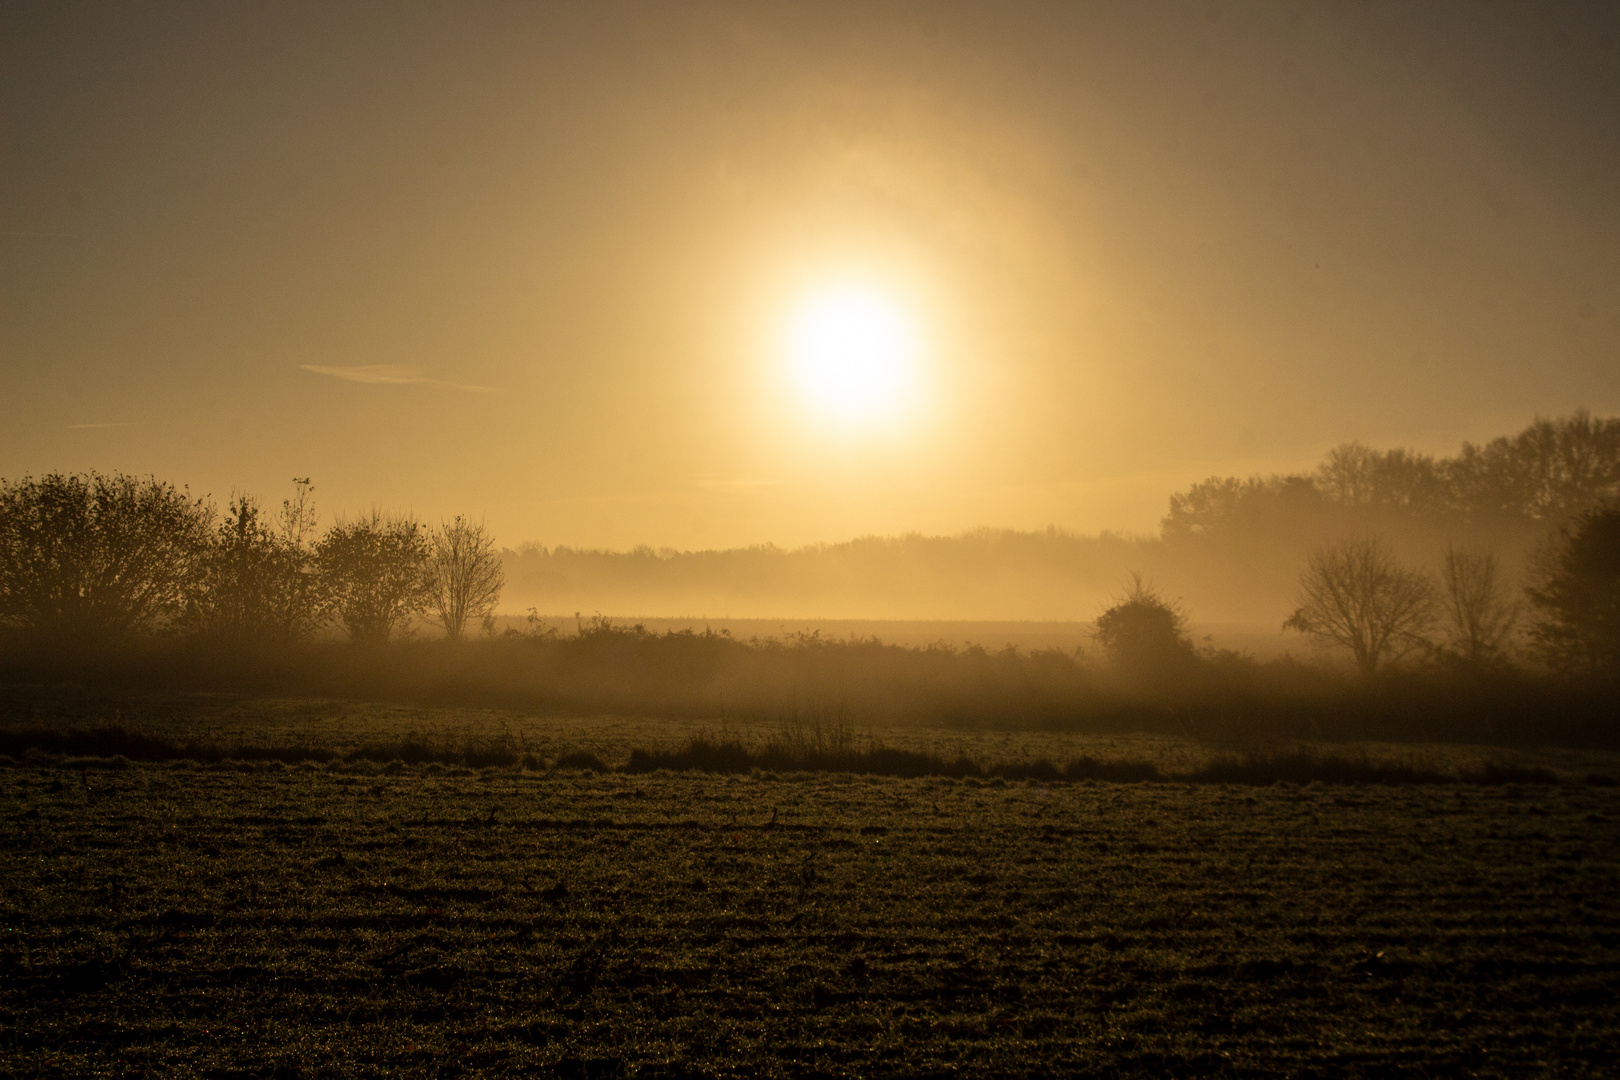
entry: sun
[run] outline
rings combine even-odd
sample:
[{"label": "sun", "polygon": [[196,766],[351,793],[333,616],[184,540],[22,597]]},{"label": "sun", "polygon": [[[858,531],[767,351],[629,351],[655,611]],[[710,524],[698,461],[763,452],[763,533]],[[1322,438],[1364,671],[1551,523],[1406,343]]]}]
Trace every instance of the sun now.
[{"label": "sun", "polygon": [[790,373],[797,392],[819,417],[848,426],[873,426],[898,419],[914,390],[917,343],[914,329],[904,310],[881,292],[863,286],[844,286],[812,295],[798,307],[790,323],[788,335]]}]

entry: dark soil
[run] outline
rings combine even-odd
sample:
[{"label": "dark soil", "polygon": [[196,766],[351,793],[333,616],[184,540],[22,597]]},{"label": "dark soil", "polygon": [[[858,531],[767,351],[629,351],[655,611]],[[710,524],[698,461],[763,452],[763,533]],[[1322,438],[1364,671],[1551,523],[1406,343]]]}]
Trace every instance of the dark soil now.
[{"label": "dark soil", "polygon": [[1579,783],[1352,787],[1078,783],[789,774],[600,774],[393,764],[122,764],[39,762],[0,767],[0,1072],[18,1076],[895,1075],[1613,1075],[1620,1058],[1620,789]]}]

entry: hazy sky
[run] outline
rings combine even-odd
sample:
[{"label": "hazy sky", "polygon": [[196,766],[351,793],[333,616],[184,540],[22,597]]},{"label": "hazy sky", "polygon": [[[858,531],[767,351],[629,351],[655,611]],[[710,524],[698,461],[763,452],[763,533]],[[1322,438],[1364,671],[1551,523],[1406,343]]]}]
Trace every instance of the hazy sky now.
[{"label": "hazy sky", "polygon": [[[1578,407],[1620,412],[1620,5],[1454,4],[443,4],[8,4],[0,9],[0,475],[91,469],[150,472],[222,499],[237,488],[280,499],[293,476],[312,476],[325,511],[385,508],[485,516],[503,542],[699,547],[978,526],[1154,529],[1170,491],[1209,474],[1303,466],[1349,438],[1442,451]],[[853,429],[816,414],[787,372],[790,328],[806,300],[843,287],[880,299],[910,328],[913,375],[890,410]]]}]

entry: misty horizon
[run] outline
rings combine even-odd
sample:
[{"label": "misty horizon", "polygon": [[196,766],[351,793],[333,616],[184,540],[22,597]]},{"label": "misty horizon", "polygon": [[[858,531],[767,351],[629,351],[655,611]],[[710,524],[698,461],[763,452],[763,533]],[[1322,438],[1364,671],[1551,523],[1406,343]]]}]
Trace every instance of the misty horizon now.
[{"label": "misty horizon", "polygon": [[[921,645],[932,641],[922,623],[941,627],[942,640],[964,641],[988,631],[1013,641],[1070,647],[1087,635],[1072,632],[1115,603],[1137,577],[1166,594],[1215,646],[1271,656],[1287,649],[1281,627],[1294,609],[1301,573],[1313,552],[1355,536],[1379,537],[1403,563],[1436,575],[1459,547],[1497,560],[1505,587],[1515,594],[1533,581],[1536,561],[1570,521],[1620,494],[1620,420],[1581,413],[1536,423],[1444,457],[1354,443],[1332,448],[1309,471],[1244,477],[1208,477],[1169,496],[1156,533],[1081,533],[1052,526],[1039,530],[982,527],[945,535],[871,535],[790,547],[767,543],[729,548],[592,548],[505,541],[471,518],[500,575],[487,610],[505,630],[524,632],[535,617],[566,630],[569,613],[665,627],[735,626],[746,636],[789,634],[842,625],[846,634],[877,635]],[[338,533],[368,519],[323,507],[318,486],[304,477],[294,482],[300,551],[322,532]],[[236,493],[225,513],[204,495],[196,504],[208,523],[240,521],[243,506],[271,514],[275,501]],[[414,522],[417,530],[447,527],[372,507],[369,520]],[[1051,622],[1047,628],[1015,628],[1017,622]]]}]

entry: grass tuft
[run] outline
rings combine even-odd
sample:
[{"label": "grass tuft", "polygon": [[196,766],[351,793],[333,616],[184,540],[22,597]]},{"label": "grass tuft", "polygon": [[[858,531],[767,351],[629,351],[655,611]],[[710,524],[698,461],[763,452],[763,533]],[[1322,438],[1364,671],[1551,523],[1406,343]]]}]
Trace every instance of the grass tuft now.
[{"label": "grass tuft", "polygon": [[611,771],[599,756],[592,752],[581,750],[576,750],[564,754],[559,757],[555,767],[559,769],[601,772]]}]

